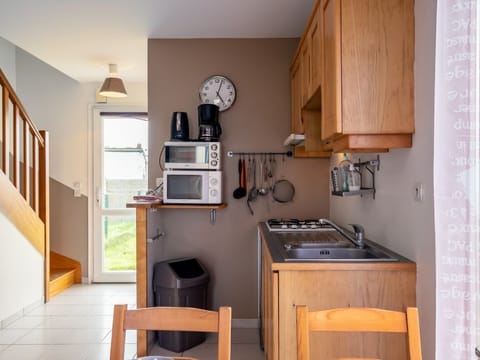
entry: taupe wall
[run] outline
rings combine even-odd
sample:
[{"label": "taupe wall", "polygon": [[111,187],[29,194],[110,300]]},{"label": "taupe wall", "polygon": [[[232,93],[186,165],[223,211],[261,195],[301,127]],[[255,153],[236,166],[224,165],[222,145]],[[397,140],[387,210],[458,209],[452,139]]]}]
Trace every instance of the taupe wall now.
[{"label": "taupe wall", "polygon": [[87,257],[88,253],[87,243],[88,227],[88,220],[86,215],[88,211],[88,198],[83,195],[79,197],[74,197],[72,189],[57,181],[51,178],[50,181],[50,214],[51,218],[50,237],[50,244],[51,250],[80,262],[82,267],[82,276],[87,278],[88,272],[88,261]]},{"label": "taupe wall", "polygon": [[151,255],[150,266],[157,260],[185,256],[194,256],[204,263],[211,275],[210,289],[212,306],[232,305],[234,318],[257,318],[257,223],[271,217],[326,217],[329,212],[328,181],[329,160],[317,159],[288,159],[281,164],[280,173],[296,185],[296,194],[294,202],[284,205],[273,203],[270,197],[258,199],[253,205],[256,215],[250,216],[244,200],[233,199],[232,192],[238,185],[237,158],[226,158],[226,151],[286,151],[282,144],[290,129],[290,93],[288,69],[298,39],[191,39],[185,40],[149,40],[148,51],[148,96],[150,128],[150,163],[149,167],[150,185],[162,174],[157,162],[163,142],[169,138],[171,112],[176,111],[188,111],[192,138],[197,136],[197,123],[198,89],[202,81],[210,75],[219,74],[227,76],[235,83],[238,93],[236,102],[231,109],[220,114],[220,120],[224,133],[221,139],[223,148],[225,201],[229,207],[217,212],[217,222],[213,227],[209,222],[209,212],[204,210],[163,210],[150,214],[151,234],[158,228],[167,235],[148,247]]}]

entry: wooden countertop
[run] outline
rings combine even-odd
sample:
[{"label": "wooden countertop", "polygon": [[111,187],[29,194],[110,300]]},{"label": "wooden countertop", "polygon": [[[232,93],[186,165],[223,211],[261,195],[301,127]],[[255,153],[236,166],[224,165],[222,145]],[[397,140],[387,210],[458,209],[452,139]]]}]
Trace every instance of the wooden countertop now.
[{"label": "wooden countertop", "polygon": [[[285,261],[280,255],[275,252],[275,247],[271,245],[273,240],[270,234],[264,223],[260,223],[259,227],[262,239],[266,244],[272,259],[272,270],[277,271],[281,270],[298,271],[310,270],[337,271],[367,270],[377,271],[380,269],[383,271],[416,271],[416,264],[410,260],[396,253],[395,254],[399,261],[385,262],[366,261],[358,262],[333,262],[323,261],[319,262]],[[390,249],[389,251],[393,253]]]}]

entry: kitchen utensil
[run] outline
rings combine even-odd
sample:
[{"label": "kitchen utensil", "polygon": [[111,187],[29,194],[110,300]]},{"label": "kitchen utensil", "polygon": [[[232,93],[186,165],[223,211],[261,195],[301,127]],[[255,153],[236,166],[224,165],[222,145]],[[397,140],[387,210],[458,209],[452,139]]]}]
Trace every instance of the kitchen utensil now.
[{"label": "kitchen utensil", "polygon": [[269,174],[268,172],[269,180],[269,186],[270,190],[273,190],[273,187],[276,180],[275,181],[276,162],[274,155],[270,155]]},{"label": "kitchen utensil", "polygon": [[242,158],[242,170],[241,183],[241,187],[245,189],[245,192],[247,188],[246,171],[246,163],[244,158]]},{"label": "kitchen utensil", "polygon": [[268,167],[267,156],[265,155],[262,160],[260,164],[260,187],[258,190],[259,195],[265,196],[269,193],[268,174],[269,170]]},{"label": "kitchen utensil", "polygon": [[286,203],[292,201],[295,194],[295,188],[293,184],[288,180],[284,179],[279,179],[281,180],[276,181],[273,187],[272,191],[272,195],[274,200],[280,203]]},{"label": "kitchen utensil", "polygon": [[242,183],[243,173],[245,171],[242,165],[242,160],[243,159],[239,158],[238,163],[239,187],[233,191],[233,196],[236,199],[244,198],[242,197],[246,196],[246,188],[242,187]]},{"label": "kitchen utensil", "polygon": [[251,170],[252,186],[248,194],[247,201],[247,205],[252,215],[254,214],[253,210],[251,206],[251,202],[255,200],[257,198],[258,194],[258,190],[256,186],[256,160],[254,157],[251,162]]}]

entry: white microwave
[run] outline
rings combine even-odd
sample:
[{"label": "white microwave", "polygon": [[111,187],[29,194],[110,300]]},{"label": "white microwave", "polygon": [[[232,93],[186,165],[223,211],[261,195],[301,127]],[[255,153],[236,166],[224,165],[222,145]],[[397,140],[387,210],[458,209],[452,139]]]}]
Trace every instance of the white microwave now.
[{"label": "white microwave", "polygon": [[221,166],[221,161],[220,157],[221,151],[220,142],[201,142],[179,141],[171,141],[169,142],[165,142],[164,149],[165,155],[164,168],[168,170],[173,169],[188,169],[211,170],[220,170]]},{"label": "white microwave", "polygon": [[163,174],[163,203],[170,204],[222,204],[222,171],[216,171],[172,170],[165,170]]}]

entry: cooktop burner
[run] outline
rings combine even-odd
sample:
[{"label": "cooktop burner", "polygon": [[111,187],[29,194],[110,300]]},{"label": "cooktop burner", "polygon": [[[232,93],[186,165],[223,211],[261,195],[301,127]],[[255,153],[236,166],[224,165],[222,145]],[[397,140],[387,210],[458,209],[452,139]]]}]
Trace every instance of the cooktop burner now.
[{"label": "cooktop burner", "polygon": [[333,228],[329,225],[320,223],[319,219],[269,219],[266,223],[269,230],[272,231],[313,231],[330,230]]}]

